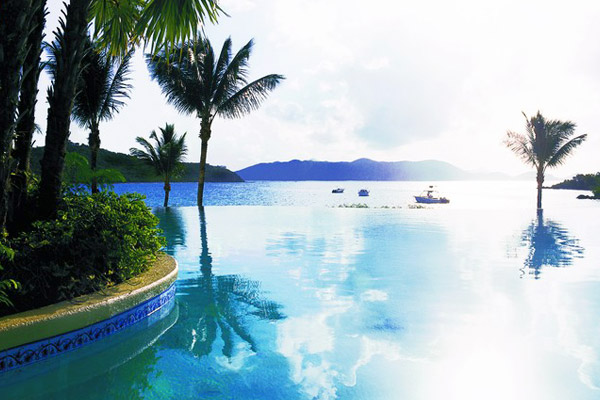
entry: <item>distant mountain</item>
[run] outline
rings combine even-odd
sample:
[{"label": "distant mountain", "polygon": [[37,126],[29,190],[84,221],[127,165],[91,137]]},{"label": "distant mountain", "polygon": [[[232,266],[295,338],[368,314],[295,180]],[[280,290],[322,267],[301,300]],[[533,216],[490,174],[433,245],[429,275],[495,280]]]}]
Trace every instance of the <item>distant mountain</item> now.
[{"label": "distant mountain", "polygon": [[350,162],[305,161],[295,160],[284,162],[261,163],[236,171],[244,180],[297,181],[311,180],[332,181],[348,180],[407,181],[436,180],[497,180],[514,179],[513,177],[499,173],[473,173],[458,168],[446,162],[433,160],[417,161],[379,162],[363,158]]},{"label": "distant mountain", "polygon": [[[104,149],[100,149],[98,157],[98,168],[103,169],[109,168],[119,170],[124,176],[127,182],[161,182],[162,178],[155,175],[154,170],[146,165],[142,162],[134,157],[126,154],[108,151]],[[212,166],[207,164],[206,169],[206,182],[243,182],[243,179],[237,174],[221,166]],[[198,180],[199,163],[184,163],[185,169],[182,175],[174,180],[176,182],[193,182]],[[43,153],[43,147],[33,147],[32,152],[31,167],[33,172],[40,174],[40,163]],[[68,152],[75,152],[83,156],[89,160],[90,154],[90,150],[88,146],[69,142],[67,149]]]}]

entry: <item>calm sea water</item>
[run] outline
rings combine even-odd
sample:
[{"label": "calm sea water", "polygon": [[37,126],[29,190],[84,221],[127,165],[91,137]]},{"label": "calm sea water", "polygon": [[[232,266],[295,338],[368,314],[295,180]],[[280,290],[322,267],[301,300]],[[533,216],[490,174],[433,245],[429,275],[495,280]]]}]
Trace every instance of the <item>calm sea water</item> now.
[{"label": "calm sea water", "polygon": [[[180,264],[176,306],[170,314],[129,332],[109,338],[107,342],[0,377],[0,398],[71,399],[570,399],[598,399],[600,395],[600,241],[598,226],[600,202],[575,200],[576,191],[548,191],[545,195],[545,212],[535,213],[535,192],[529,183],[440,183],[440,190],[452,200],[451,205],[419,209],[407,208],[412,194],[423,187],[424,183],[369,183],[371,205],[402,206],[398,209],[355,209],[326,207],[360,201],[353,195],[363,183],[302,182],[211,185],[208,199],[212,205],[236,191],[238,198],[220,203],[284,204],[296,207],[263,206],[154,208],[168,241],[168,250]],[[332,200],[331,188],[344,185],[348,196]],[[306,207],[300,199],[312,199]]]},{"label": "calm sea water", "polygon": [[[535,206],[536,196],[535,182],[507,181],[397,182],[363,182],[359,181],[327,182],[318,181],[284,182],[253,181],[240,183],[206,183],[204,196],[205,206],[287,206],[336,207],[342,205],[365,204],[371,207],[406,207],[410,204],[414,204],[414,195],[418,195],[431,184],[435,185],[442,195],[450,199],[451,203],[442,207],[446,209],[530,209]],[[114,189],[117,193],[138,192],[145,195],[147,204],[152,207],[162,206],[164,197],[163,183],[126,183],[114,185]],[[591,192],[556,190],[545,190],[544,204],[546,208],[581,207],[596,207],[598,202],[573,201],[579,193],[591,194]],[[170,207],[196,206],[197,183],[173,183],[170,198]],[[364,188],[370,190],[370,197],[358,197],[358,191]],[[345,189],[344,194],[331,194],[332,189],[340,187]]]}]

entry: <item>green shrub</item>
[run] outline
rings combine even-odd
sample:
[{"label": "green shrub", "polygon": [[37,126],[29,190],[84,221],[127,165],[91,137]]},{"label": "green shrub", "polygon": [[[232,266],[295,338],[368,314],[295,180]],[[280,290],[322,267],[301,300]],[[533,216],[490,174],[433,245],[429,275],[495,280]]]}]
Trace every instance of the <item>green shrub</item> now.
[{"label": "green shrub", "polygon": [[[0,279],[0,306],[6,306],[11,307],[14,305],[10,300],[8,292],[16,290],[20,287],[18,283],[12,279]],[[5,245],[6,239],[6,232],[0,232],[0,273],[3,269],[2,264],[8,262],[12,262],[14,258],[14,251],[9,247]]]},{"label": "green shrub", "polygon": [[92,178],[96,178],[100,188],[104,190],[112,188],[113,183],[122,183],[126,181],[124,177],[118,170],[112,169],[98,169],[95,171],[92,170],[87,159],[78,153],[67,153],[65,159],[64,180],[67,191],[75,192],[82,188],[91,189]]},{"label": "green shrub", "polygon": [[30,230],[21,234],[11,241],[11,246],[15,251],[14,260],[6,268],[7,275],[21,283],[21,288],[13,300],[17,309],[22,310],[56,302],[99,290],[109,285],[118,283],[135,276],[147,269],[148,263],[155,259],[157,252],[165,245],[164,238],[158,236],[157,219],[146,206],[141,195],[135,194],[117,195],[112,192],[103,192],[95,194],[72,193],[65,196],[56,220],[34,222]]}]

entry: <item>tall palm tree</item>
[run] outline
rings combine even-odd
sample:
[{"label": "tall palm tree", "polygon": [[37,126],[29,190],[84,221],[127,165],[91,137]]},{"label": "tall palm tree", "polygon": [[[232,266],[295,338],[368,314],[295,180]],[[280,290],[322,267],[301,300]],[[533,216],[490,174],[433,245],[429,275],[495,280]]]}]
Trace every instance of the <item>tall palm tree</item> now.
[{"label": "tall palm tree", "polygon": [[143,149],[131,148],[130,153],[150,166],[154,168],[157,174],[161,175],[164,179],[164,189],[165,193],[164,202],[164,207],[168,207],[169,195],[171,188],[170,183],[172,178],[176,177],[183,169],[182,159],[187,153],[187,148],[185,144],[186,133],[177,138],[173,124],[166,124],[164,128],[159,128],[162,136],[158,137],[157,133],[153,130],[150,137],[156,144],[152,144],[142,137],[137,137],[136,140]]},{"label": "tall palm tree", "polygon": [[11,159],[10,154],[14,136],[17,118],[17,108],[22,79],[22,70],[27,52],[27,42],[30,20],[34,8],[31,0],[1,0],[0,5],[0,232],[4,227],[8,210],[8,189],[10,181],[11,165]]},{"label": "tall palm tree", "polygon": [[206,19],[214,23],[222,11],[217,4],[217,0],[131,0],[115,1],[93,0],[71,0],[59,23],[59,27],[55,33],[55,39],[65,51],[57,62],[57,69],[48,96],[49,108],[48,112],[45,147],[42,163],[39,202],[40,214],[44,217],[51,217],[55,215],[60,201],[62,175],[70,125],[71,113],[84,54],[84,45],[91,22],[95,28],[94,36],[114,55],[123,56],[132,44],[147,43],[155,53],[161,48],[170,53],[173,44],[193,38]]},{"label": "tall palm tree", "polygon": [[31,15],[29,26],[30,30],[27,39],[26,46],[27,50],[22,69],[18,106],[18,118],[14,138],[14,147],[11,153],[14,163],[15,169],[11,177],[11,194],[8,219],[7,223],[9,231],[16,232],[23,228],[28,215],[32,215],[28,209],[27,189],[29,181],[30,164],[33,135],[36,130],[35,117],[35,109],[37,101],[39,79],[42,68],[41,58],[46,14],[46,0],[32,0]]},{"label": "tall palm tree", "polygon": [[[97,159],[100,146],[100,135],[99,126],[100,122],[112,119],[125,104],[123,100],[129,97],[129,92],[132,86],[129,82],[130,62],[133,51],[127,52],[123,58],[117,58],[111,57],[106,49],[102,50],[89,39],[86,45],[86,53],[83,60],[81,77],[75,98],[71,117],[81,126],[90,129],[88,140],[90,151],[90,167],[93,173],[97,170]],[[99,193],[97,177],[92,175],[91,193]]]},{"label": "tall palm tree", "polygon": [[536,169],[537,191],[537,208],[542,209],[542,188],[546,169],[556,167],[563,164],[572,151],[586,139],[586,134],[581,135],[571,138],[575,132],[576,125],[571,121],[547,120],[539,111],[536,115],[530,118],[524,113],[526,121],[526,135],[510,131],[507,132],[506,146],[526,163],[531,165]]},{"label": "tall palm tree", "polygon": [[157,80],[169,102],[180,112],[190,114],[194,113],[200,120],[201,153],[197,200],[198,207],[203,205],[203,193],[208,142],[211,136],[211,125],[217,115],[227,118],[239,118],[258,108],[269,93],[285,78],[281,75],[271,74],[248,83],[248,62],[253,45],[252,39],[232,57],[232,43],[230,37],[225,41],[218,58],[216,57],[209,39],[198,38],[198,40],[186,42],[175,47],[172,53],[161,51],[157,55],[147,54],[147,61],[152,78]]}]

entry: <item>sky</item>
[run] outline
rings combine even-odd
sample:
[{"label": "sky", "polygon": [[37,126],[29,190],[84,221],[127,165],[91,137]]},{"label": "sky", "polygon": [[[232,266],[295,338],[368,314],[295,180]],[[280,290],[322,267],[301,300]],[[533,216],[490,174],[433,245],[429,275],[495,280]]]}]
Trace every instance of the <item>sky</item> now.
[{"label": "sky", "polygon": [[[524,132],[525,120],[521,112],[531,115],[540,110],[547,118],[575,121],[578,134],[588,133],[588,138],[561,167],[549,173],[559,178],[600,171],[600,23],[600,1],[509,0],[495,1],[468,0],[386,1],[322,0],[223,0],[220,5],[230,16],[222,16],[218,24],[205,26],[205,32],[217,50],[229,35],[235,52],[253,37],[256,43],[250,61],[250,80],[275,72],[286,76],[286,80],[272,93],[259,110],[238,120],[215,119],[209,144],[208,163],[236,170],[261,162],[303,160],[348,161],[364,157],[382,161],[442,159],[468,171],[497,171],[516,175],[530,170],[503,145],[507,130]],[[131,99],[114,120],[100,124],[102,148],[127,153],[138,135],[148,137],[151,131],[172,122],[178,132],[187,132],[190,163],[200,160],[199,120],[193,115],[179,114],[165,99],[157,83],[151,80],[143,59],[143,49],[137,51],[133,64]],[[45,97],[49,78],[44,74],[36,114],[37,122],[45,132],[47,105]],[[62,5],[62,0],[50,0],[46,41],[51,39]],[[87,130],[71,123],[71,141],[86,143]],[[37,135],[35,145],[43,144],[43,135]]]}]

